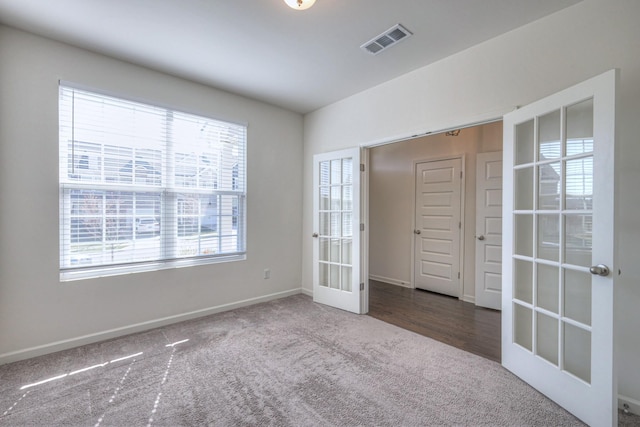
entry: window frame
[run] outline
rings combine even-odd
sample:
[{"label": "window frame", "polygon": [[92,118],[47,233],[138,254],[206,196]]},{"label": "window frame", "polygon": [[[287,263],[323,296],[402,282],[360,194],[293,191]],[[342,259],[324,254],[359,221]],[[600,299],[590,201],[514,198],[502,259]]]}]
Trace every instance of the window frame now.
[{"label": "window frame", "polygon": [[[61,282],[134,273],[246,260],[247,241],[246,232],[248,125],[190,112],[182,109],[112,93],[60,80],[59,85],[58,120],[60,128],[59,139],[59,220],[60,258],[59,269]],[[137,185],[135,177],[131,183],[107,182],[106,173],[94,183],[71,177],[69,165],[73,163],[78,170],[89,173],[91,159],[85,154],[72,154],[74,145],[97,145],[103,154],[99,161],[105,163],[111,160],[104,153],[110,141],[99,143],[74,138],[63,138],[63,131],[63,91],[77,91],[104,98],[163,110],[171,120],[167,119],[166,126],[171,126],[175,116],[205,120],[222,129],[226,126],[238,135],[237,141],[240,154],[232,161],[230,175],[227,180],[230,187],[221,189],[218,185],[218,178],[209,178],[210,183],[202,187],[191,187],[187,184],[177,185],[175,173],[176,150],[183,155],[189,155],[190,144],[184,145],[169,137],[163,139],[159,149],[162,165],[159,174],[160,185]],[[146,192],[159,195],[160,205],[158,232],[159,237],[156,249],[161,254],[153,259],[83,265],[79,264],[73,265],[71,243],[73,232],[72,216],[73,193],[79,194],[83,191],[102,193],[104,206],[109,197],[120,197],[124,194],[130,194],[133,200]],[[199,205],[195,235],[198,242],[203,239],[203,201],[215,199],[216,235],[211,242],[223,251],[210,254],[202,254],[199,243],[196,255],[179,256],[180,239],[178,206],[180,197],[184,199],[188,194]],[[231,217],[226,219],[234,231],[228,236],[222,234],[222,219],[230,215],[222,213],[222,203],[232,204]],[[138,233],[136,226],[137,215],[135,206],[123,217],[131,223],[129,232],[133,241]],[[101,225],[103,236],[99,242],[103,247],[107,241],[104,236],[109,218],[103,211]],[[224,252],[222,239],[230,236],[234,250]],[[131,168],[137,168],[137,157],[133,155]],[[222,148],[217,148],[216,156],[222,156]],[[133,150],[138,149],[133,142],[129,147]],[[187,239],[187,234],[182,234],[182,240]],[[100,256],[104,257],[104,248]],[[221,168],[219,174],[225,173]]]}]

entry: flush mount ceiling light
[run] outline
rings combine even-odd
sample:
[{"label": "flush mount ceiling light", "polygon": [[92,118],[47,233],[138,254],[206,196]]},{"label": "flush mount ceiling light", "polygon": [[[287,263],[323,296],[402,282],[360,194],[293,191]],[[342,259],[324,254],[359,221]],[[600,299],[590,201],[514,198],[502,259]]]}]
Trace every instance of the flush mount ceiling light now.
[{"label": "flush mount ceiling light", "polygon": [[315,2],[315,0],[284,0],[287,5],[292,8],[298,10],[304,10],[310,8]]}]

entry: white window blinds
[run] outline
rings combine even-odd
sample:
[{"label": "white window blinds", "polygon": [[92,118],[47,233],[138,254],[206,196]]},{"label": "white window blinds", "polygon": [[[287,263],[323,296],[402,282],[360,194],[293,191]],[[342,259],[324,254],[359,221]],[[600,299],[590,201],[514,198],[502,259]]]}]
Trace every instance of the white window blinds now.
[{"label": "white window blinds", "polygon": [[139,269],[145,270],[233,258],[245,254],[246,157],[246,127],[78,89],[61,83],[59,96],[60,210],[60,258],[61,278],[92,277]]}]

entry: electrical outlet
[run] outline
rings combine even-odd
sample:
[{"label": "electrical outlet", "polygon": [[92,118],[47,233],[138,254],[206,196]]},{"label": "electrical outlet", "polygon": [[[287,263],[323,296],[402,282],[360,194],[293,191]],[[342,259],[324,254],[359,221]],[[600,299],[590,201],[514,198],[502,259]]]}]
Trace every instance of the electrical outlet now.
[{"label": "electrical outlet", "polygon": [[264,271],[263,278],[266,279],[270,279],[270,269],[266,268],[268,269],[264,269]]}]

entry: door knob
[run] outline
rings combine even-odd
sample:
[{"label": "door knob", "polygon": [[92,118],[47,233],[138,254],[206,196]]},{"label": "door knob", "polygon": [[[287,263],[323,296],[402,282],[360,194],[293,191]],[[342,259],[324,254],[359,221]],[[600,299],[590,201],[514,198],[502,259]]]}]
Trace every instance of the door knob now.
[{"label": "door knob", "polygon": [[477,239],[481,241],[485,240],[485,236],[484,235],[480,235],[476,237],[478,238]]},{"label": "door knob", "polygon": [[317,238],[318,237],[318,233],[315,233],[315,231],[312,235],[313,238]]},{"label": "door knob", "polygon": [[607,276],[608,276],[610,271],[608,267],[606,265],[600,264],[595,266],[590,267],[590,273],[594,275]]},{"label": "door knob", "polygon": [[421,230],[417,229],[415,231],[414,229],[414,234],[418,235],[421,234]]}]

